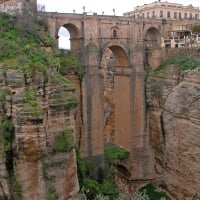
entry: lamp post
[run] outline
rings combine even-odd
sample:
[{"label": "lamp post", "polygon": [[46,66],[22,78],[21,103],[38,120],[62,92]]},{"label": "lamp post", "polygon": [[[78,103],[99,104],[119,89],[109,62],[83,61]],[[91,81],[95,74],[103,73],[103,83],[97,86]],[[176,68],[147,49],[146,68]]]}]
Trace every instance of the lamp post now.
[{"label": "lamp post", "polygon": [[115,16],[115,8],[113,8],[113,12]]}]

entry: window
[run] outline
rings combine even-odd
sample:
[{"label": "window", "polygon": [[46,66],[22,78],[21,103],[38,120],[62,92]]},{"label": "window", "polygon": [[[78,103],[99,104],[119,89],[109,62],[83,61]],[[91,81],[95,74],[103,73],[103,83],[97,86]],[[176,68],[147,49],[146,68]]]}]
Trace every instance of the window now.
[{"label": "window", "polygon": [[183,18],[181,16],[181,12],[179,12],[179,19]]},{"label": "window", "polygon": [[184,19],[187,19],[187,13],[184,13]]},{"label": "window", "polygon": [[170,18],[171,16],[170,11],[168,11],[167,14],[167,18]]},{"label": "window", "polygon": [[113,37],[117,37],[117,32],[114,28],[113,33]]},{"label": "window", "polygon": [[198,19],[198,14],[195,14],[195,19]]},{"label": "window", "polygon": [[174,12],[174,17],[176,20],[177,16],[177,12]]},{"label": "window", "polygon": [[190,19],[192,19],[192,13],[190,13]]},{"label": "window", "polygon": [[150,13],[148,11],[147,13],[147,18],[151,17],[150,16]]},{"label": "window", "polygon": [[152,16],[154,19],[155,15],[155,11],[152,11]]},{"label": "window", "polygon": [[160,17],[163,17],[163,12],[164,11],[160,10]]},{"label": "window", "polygon": [[142,18],[144,18],[144,13],[142,13]]}]

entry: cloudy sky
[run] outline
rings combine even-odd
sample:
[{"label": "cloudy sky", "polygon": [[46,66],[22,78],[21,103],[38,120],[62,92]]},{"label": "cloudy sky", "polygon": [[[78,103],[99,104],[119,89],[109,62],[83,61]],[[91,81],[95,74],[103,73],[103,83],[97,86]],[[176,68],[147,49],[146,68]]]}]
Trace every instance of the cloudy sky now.
[{"label": "cloudy sky", "polygon": [[[55,0],[57,1],[49,0],[37,0],[37,3],[41,5],[45,5],[45,11],[54,12],[73,13],[73,9],[77,13],[83,13],[83,7],[85,7],[85,12],[94,12],[98,14],[102,14],[103,11],[105,15],[113,15],[113,9],[115,9],[115,14],[118,15],[123,15],[123,13],[134,10],[135,7],[154,2],[156,0],[120,0],[122,1],[116,0],[64,0]],[[63,28],[61,28],[59,32],[59,46],[60,48],[69,49],[69,33]],[[167,0],[170,2],[178,3],[182,4],[186,6],[190,4],[191,4],[196,7],[200,7],[200,0]],[[164,1],[166,0],[162,0],[160,1]]]},{"label": "cloudy sky", "polygon": [[[113,9],[115,9],[116,16],[117,15],[123,15],[124,12],[127,12],[133,10],[137,5],[141,6],[141,5],[149,3],[154,2],[154,0],[120,0],[122,1],[116,0],[69,0],[71,1],[63,0],[58,0],[54,1],[50,0],[37,0],[38,4],[42,4],[45,5],[45,10],[55,12],[53,11],[72,13],[74,9],[76,13],[82,13],[83,11],[83,6],[85,6],[85,11],[88,12],[90,11],[95,12],[101,15],[103,10],[105,15],[112,15],[113,13]],[[169,2],[173,2],[180,3],[184,5],[194,4],[192,5],[198,7],[200,6],[200,0],[168,0]],[[162,0],[160,1],[164,1],[166,0]]]}]

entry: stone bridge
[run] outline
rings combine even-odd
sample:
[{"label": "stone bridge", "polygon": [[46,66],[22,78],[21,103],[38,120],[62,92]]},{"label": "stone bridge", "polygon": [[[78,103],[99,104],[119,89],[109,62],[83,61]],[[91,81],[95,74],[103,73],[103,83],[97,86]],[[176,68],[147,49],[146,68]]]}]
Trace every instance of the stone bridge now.
[{"label": "stone bridge", "polygon": [[128,180],[151,180],[154,176],[154,162],[152,152],[149,143],[148,128],[147,126],[145,96],[144,92],[145,72],[144,68],[146,60],[145,46],[149,46],[160,47],[161,36],[166,36],[168,31],[170,30],[171,24],[163,24],[161,20],[149,20],[135,19],[127,17],[113,16],[100,16],[95,14],[89,15],[87,13],[79,14],[45,13],[39,13],[39,15],[47,17],[51,34],[57,42],[58,36],[58,31],[61,26],[65,27],[70,33],[71,50],[85,68],[86,73],[82,81],[82,86],[81,90],[82,96],[82,106],[83,123],[81,136],[76,136],[79,141],[81,151],[85,158],[103,159],[104,149],[105,145],[111,143],[126,148],[130,153],[130,159],[119,163],[119,170],[123,168],[127,173],[124,174]]}]

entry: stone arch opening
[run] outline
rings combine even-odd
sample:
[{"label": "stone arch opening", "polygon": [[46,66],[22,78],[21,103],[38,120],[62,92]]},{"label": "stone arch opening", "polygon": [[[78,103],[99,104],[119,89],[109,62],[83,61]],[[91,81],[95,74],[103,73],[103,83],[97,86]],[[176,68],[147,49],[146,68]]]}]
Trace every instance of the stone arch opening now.
[{"label": "stone arch opening", "polygon": [[161,38],[161,34],[160,34],[159,30],[154,27],[152,27],[148,29],[145,35],[144,39],[145,47],[148,48],[153,49],[151,48],[156,48],[160,47]]},{"label": "stone arch opening", "polygon": [[131,175],[130,171],[123,165],[119,164],[116,165],[117,172],[126,177],[129,178]]},{"label": "stone arch opening", "polygon": [[70,42],[70,34],[69,32],[65,27],[61,26],[58,31],[58,37],[59,35],[58,40],[58,48],[61,49],[69,50],[71,49]]},{"label": "stone arch opening", "polygon": [[111,143],[119,146],[123,146],[125,149],[129,149],[130,145],[129,143],[130,123],[130,77],[126,75],[125,71],[129,69],[129,62],[126,50],[122,47],[118,45],[111,45],[104,50],[103,53],[101,65],[102,74],[104,78],[104,132],[105,144],[109,144]]},{"label": "stone arch opening", "polygon": [[114,46],[110,46],[109,48],[112,52],[116,61],[116,67],[128,67],[128,57],[125,51],[122,47],[117,45],[112,45]]},{"label": "stone arch opening", "polygon": [[66,30],[69,34],[68,33],[69,48],[74,55],[77,59],[80,59],[80,51],[81,45],[80,36],[80,32],[78,28],[73,24],[69,23],[62,25],[61,27]]}]

